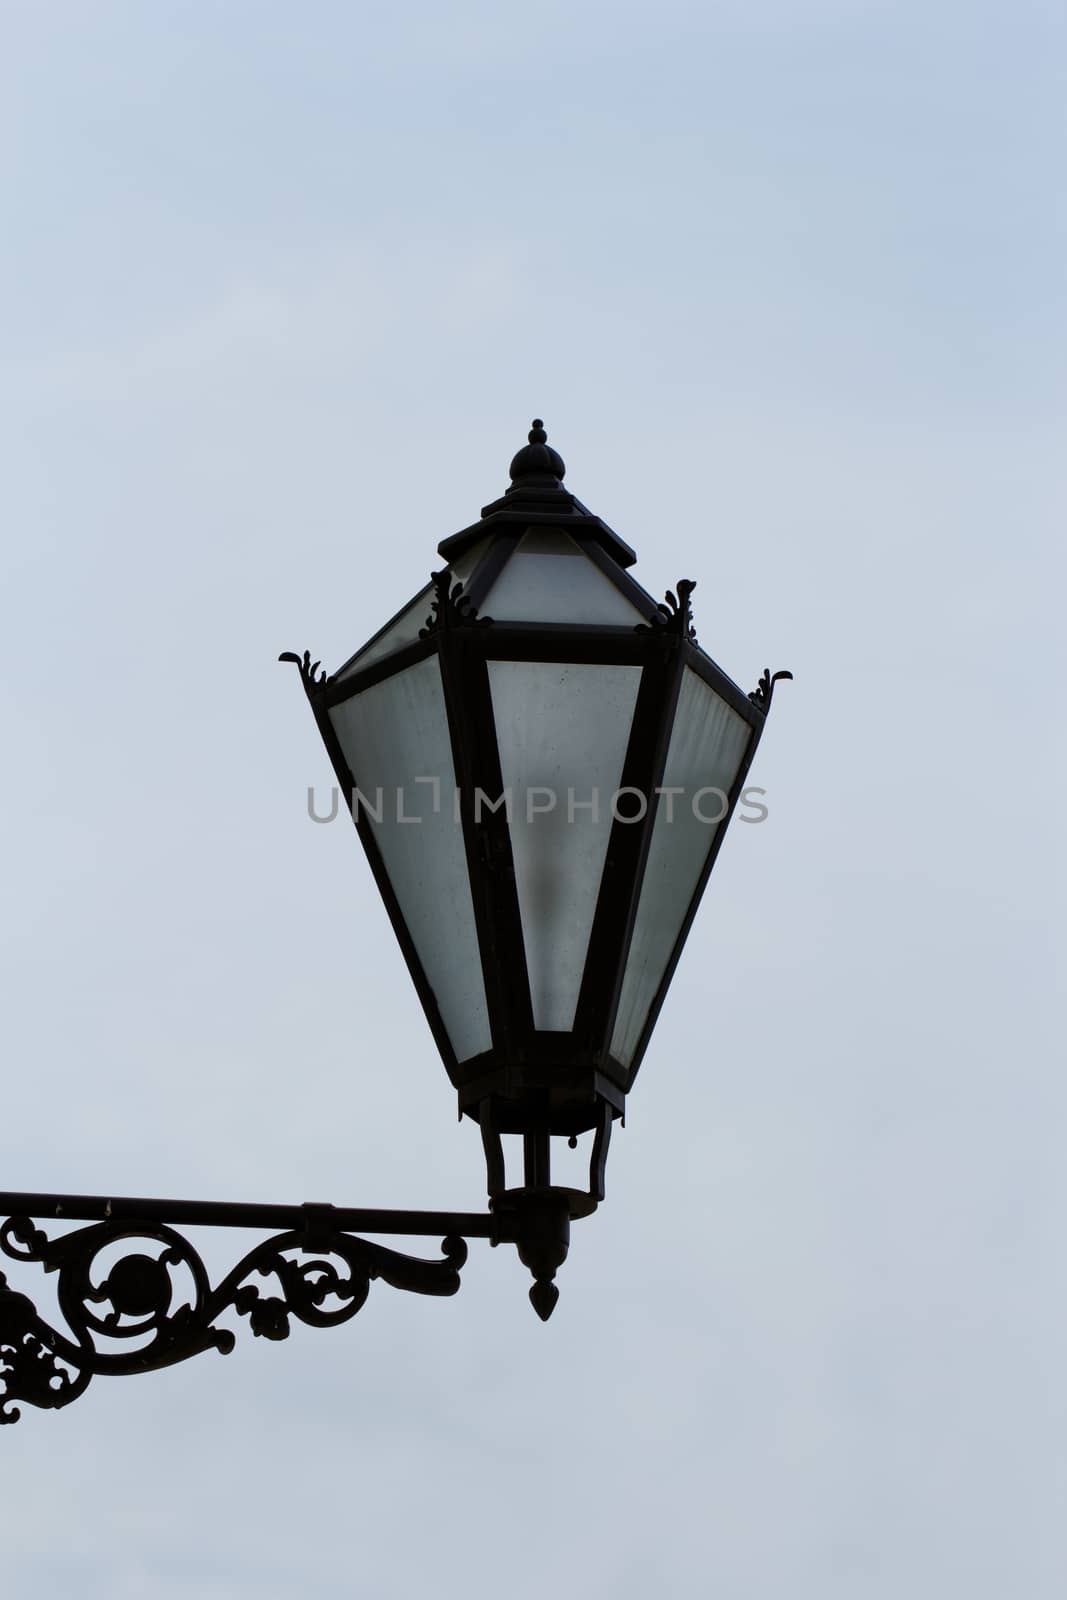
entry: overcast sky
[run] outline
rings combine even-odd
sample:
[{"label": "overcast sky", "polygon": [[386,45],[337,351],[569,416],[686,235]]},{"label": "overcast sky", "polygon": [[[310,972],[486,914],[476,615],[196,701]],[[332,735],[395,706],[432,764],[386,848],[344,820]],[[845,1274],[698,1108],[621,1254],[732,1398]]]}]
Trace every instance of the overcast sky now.
[{"label": "overcast sky", "polygon": [[539,1324],[514,1253],[474,1244],[460,1295],[433,1302],[378,1286],[345,1329],[258,1340],[141,1379],[99,1380],[66,1412],[33,1411],[0,1436],[4,1589],[18,1600],[290,1600],[291,1596],[752,1600],[1059,1600],[1067,1583],[1063,1031],[1053,1018],[1062,705],[1065,16],[1043,0],[727,0],[546,4],[7,3],[0,6],[3,841],[0,1149],[3,1187],[442,1208],[483,1204],[481,1143],[456,1106],[350,825],[309,823],[304,792],[331,777],[286,648],[339,664],[424,582],[439,543],[499,494],[534,413],[568,462],[568,486],[635,546],[646,588],[692,576],[701,642],[743,686],[788,666],[751,779],[768,789],[768,821],[731,830],[610,1158],[606,1205],[576,1229],[554,1320]]}]

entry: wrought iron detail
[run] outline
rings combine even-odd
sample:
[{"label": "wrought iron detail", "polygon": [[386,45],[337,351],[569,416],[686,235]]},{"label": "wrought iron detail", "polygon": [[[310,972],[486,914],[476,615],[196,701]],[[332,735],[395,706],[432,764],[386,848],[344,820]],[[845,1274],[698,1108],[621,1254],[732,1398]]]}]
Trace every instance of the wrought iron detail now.
[{"label": "wrought iron detail", "polygon": [[782,680],[793,680],[793,672],[786,670],[781,670],[771,674],[768,668],[765,668],[755,690],[751,692],[748,697],[751,702],[766,715],[769,711],[773,694],[773,687],[776,682]]},{"label": "wrought iron detail", "polygon": [[665,601],[657,604],[657,613],[649,621],[636,625],[636,631],[654,631],[658,629],[668,629],[693,643],[697,642],[690,601],[690,597],[696,586],[695,581],[683,579],[677,583],[677,594],[670,590],[666,591]]},{"label": "wrought iron detail", "polygon": [[[247,1318],[253,1335],[279,1341],[289,1335],[292,1317],[312,1327],[332,1327],[347,1321],[362,1308],[374,1278],[419,1294],[446,1296],[456,1293],[468,1248],[461,1237],[445,1236],[440,1261],[415,1258],[340,1231],[324,1217],[310,1216],[306,1227],[279,1233],[254,1246],[214,1288],[198,1251],[181,1233],[163,1223],[125,1219],[100,1222],[51,1239],[26,1216],[12,1216],[0,1228],[0,1249],[10,1258],[58,1273],[57,1299],[71,1336],[48,1325],[27,1296],[10,1288],[0,1272],[0,1424],[19,1420],[19,1401],[43,1408],[63,1408],[81,1395],[94,1375],[119,1375],[163,1368],[213,1348],[227,1355],[236,1343],[234,1332],[215,1323],[226,1310]],[[124,1341],[143,1341],[133,1349],[101,1348],[97,1340]],[[255,1274],[274,1281],[271,1293],[246,1280]],[[109,1247],[127,1245],[117,1255]]]},{"label": "wrought iron detail", "polygon": [[452,583],[449,568],[430,573],[434,591],[431,611],[419,633],[419,638],[425,638],[438,631],[456,626],[485,626],[491,624],[492,618],[479,616],[476,608],[464,589],[463,581]]},{"label": "wrought iron detail", "polygon": [[331,680],[325,670],[320,673],[321,661],[311,662],[309,651],[305,650],[301,656],[293,652],[283,652],[278,658],[280,662],[296,664],[309,699],[315,691],[325,686]]}]

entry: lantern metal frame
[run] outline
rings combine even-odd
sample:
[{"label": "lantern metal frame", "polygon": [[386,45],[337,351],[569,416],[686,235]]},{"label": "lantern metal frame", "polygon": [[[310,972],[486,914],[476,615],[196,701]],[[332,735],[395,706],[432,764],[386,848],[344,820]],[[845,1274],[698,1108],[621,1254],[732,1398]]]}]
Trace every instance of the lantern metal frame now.
[{"label": "lantern metal frame", "polygon": [[[557,1304],[556,1272],[568,1254],[570,1221],[590,1215],[605,1196],[605,1166],[613,1120],[621,1115],[760,740],[776,681],[792,674],[767,672],[747,696],[697,644],[690,602],[694,584],[684,580],[659,604],[629,576],[633,549],[562,486],[563,467],[536,418],[528,446],[512,461],[512,487],[472,526],[440,543],[448,566],[332,677],[305,653],[281,656],[296,666],[463,1116],[480,1123],[490,1207],[486,1213],[418,1212],[0,1192],[0,1252],[57,1274],[58,1305],[73,1337],[56,1330],[0,1272],[0,1423],[18,1419],[18,1399],[43,1408],[62,1408],[83,1393],[92,1376],[159,1369],[211,1348],[228,1352],[235,1336],[216,1321],[225,1310],[246,1316],[255,1335],[284,1339],[294,1318],[312,1326],[334,1326],[359,1312],[374,1278],[415,1293],[445,1297],[457,1291],[469,1237],[514,1244],[535,1279],[529,1297],[543,1320]],[[507,816],[492,808],[479,816],[474,797],[504,790],[488,671],[493,661],[640,667],[641,671],[619,790],[644,798],[639,818],[614,812],[571,1031],[552,1034],[535,1026]],[[439,659],[492,1045],[471,1059],[459,1061],[369,822],[357,802],[359,787],[330,715],[354,695],[436,654]],[[682,681],[688,668],[748,726],[747,742],[667,962],[628,1063],[612,1056],[610,1046]],[[529,531],[563,532],[641,617],[637,624],[493,621],[479,610]],[[201,1254],[179,1227],[258,1229],[268,1233],[213,1287]],[[552,1185],[551,1138],[593,1132],[587,1190]],[[358,661],[424,598],[429,610],[419,636],[360,668]],[[441,1237],[440,1259],[412,1258],[358,1234]],[[523,1182],[508,1187],[503,1146],[505,1133],[523,1136]],[[486,543],[465,583],[456,579],[451,564]],[[192,1293],[176,1306],[175,1274],[184,1272]],[[49,1237],[38,1222],[88,1225]],[[136,1349],[103,1349],[98,1341],[136,1339]],[[273,1293],[263,1294],[254,1278],[273,1278]]]},{"label": "lantern metal frame", "polygon": [[[630,546],[562,486],[563,462],[547,445],[542,423],[535,419],[528,446],[512,461],[512,487],[483,510],[481,521],[442,541],[438,552],[449,564],[334,674],[327,676],[309,654],[284,653],[282,659],[297,664],[319,730],[446,1070],[458,1094],[459,1110],[481,1124],[489,1166],[489,1193],[501,1192],[499,1134],[573,1136],[593,1128],[604,1141],[632,1086],[760,740],[776,679],[768,671],[753,694],[745,694],[697,643],[690,598],[696,584],[684,579],[658,603],[626,571],[637,560]],[[642,797],[641,817],[613,816],[572,1029],[554,1033],[535,1026],[508,817],[498,809],[478,810],[478,796],[500,796],[504,790],[488,667],[499,662],[638,667],[641,678],[618,791]],[[338,707],[434,656],[438,657],[492,1046],[472,1058],[459,1060],[381,852],[360,785],[331,717]],[[630,1061],[613,1058],[610,1044],[681,686],[688,668],[748,726],[746,746]],[[520,622],[482,615],[480,610],[529,532],[564,535],[628,602],[638,623]],[[381,654],[374,647],[423,601],[429,610],[418,636]],[[450,565],[480,546],[483,550],[466,580],[458,581]]]}]

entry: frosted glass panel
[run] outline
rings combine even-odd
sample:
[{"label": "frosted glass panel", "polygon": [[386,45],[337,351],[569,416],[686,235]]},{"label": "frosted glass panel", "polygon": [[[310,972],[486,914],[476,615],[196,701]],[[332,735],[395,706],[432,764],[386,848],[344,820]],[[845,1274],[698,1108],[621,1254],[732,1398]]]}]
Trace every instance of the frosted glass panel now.
[{"label": "frosted glass panel", "polygon": [[512,845],[535,1028],[548,1031],[568,1031],[572,1028],[612,821],[611,804],[620,784],[640,678],[640,667],[491,661],[488,666],[505,794],[510,791]]},{"label": "frosted glass panel", "polygon": [[[433,603],[432,587],[427,585],[390,624],[356,653],[335,675],[339,682],[401,648],[414,642],[429,619]],[[461,581],[466,585],[489,543],[487,537],[461,555],[451,566],[452,582]]]},{"label": "frosted glass panel", "polygon": [[432,605],[432,588],[428,585],[381,633],[370,641],[334,675],[339,682],[417,639],[430,614]]},{"label": "frosted glass panel", "polygon": [[586,623],[634,626],[644,620],[642,615],[566,533],[528,530],[486,596],[481,612],[499,621]]},{"label": "frosted glass panel", "polygon": [[438,659],[435,654],[334,707],[329,715],[361,795],[362,814],[369,820],[388,875],[459,1061],[489,1049],[491,1040],[462,831],[454,820],[455,780]]},{"label": "frosted glass panel", "polygon": [[662,787],[682,790],[678,795],[660,797],[610,1051],[625,1065],[629,1065],[720,824],[714,820],[726,806],[716,793],[700,793],[711,788],[727,796],[737,776],[751,733],[750,726],[689,668],[685,669]]},{"label": "frosted glass panel", "polygon": [[491,539],[487,537],[476,543],[457,557],[450,565],[450,570],[454,581],[462,581],[465,586],[469,586],[469,581],[473,574],[476,567],[491,543]]}]

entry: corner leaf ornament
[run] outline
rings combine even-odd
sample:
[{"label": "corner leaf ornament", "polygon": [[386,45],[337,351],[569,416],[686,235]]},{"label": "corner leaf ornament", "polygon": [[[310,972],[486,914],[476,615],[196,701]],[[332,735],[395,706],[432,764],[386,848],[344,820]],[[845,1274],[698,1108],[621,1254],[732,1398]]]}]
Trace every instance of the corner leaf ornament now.
[{"label": "corner leaf ornament", "polygon": [[491,624],[492,618],[480,617],[469,596],[465,593],[462,581],[451,582],[451,574],[447,568],[430,574],[434,592],[431,611],[419,633],[419,638],[425,638],[436,632],[456,626],[485,626]]},{"label": "corner leaf ornament", "polygon": [[305,650],[301,656],[293,652],[284,652],[279,655],[278,661],[297,665],[306,691],[310,698],[316,690],[323,688],[330,680],[325,670],[320,672],[321,661],[311,662],[309,651]]},{"label": "corner leaf ornament", "polygon": [[773,687],[776,682],[782,680],[793,681],[793,673],[788,670],[780,670],[771,675],[769,668],[765,668],[755,690],[751,692],[748,697],[751,702],[766,715],[769,711],[773,694]]},{"label": "corner leaf ornament", "polygon": [[677,594],[670,590],[666,591],[665,602],[658,603],[657,612],[649,622],[637,624],[635,631],[654,631],[658,629],[668,629],[683,638],[693,643],[697,642],[690,601],[690,597],[696,586],[695,581],[684,579],[677,582]]}]

